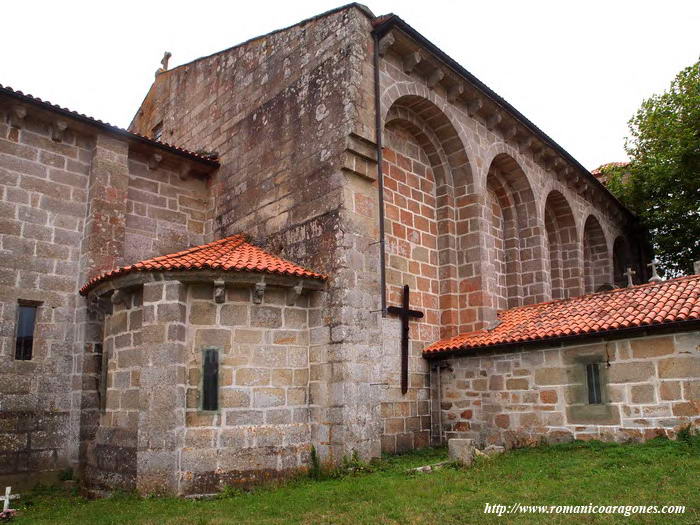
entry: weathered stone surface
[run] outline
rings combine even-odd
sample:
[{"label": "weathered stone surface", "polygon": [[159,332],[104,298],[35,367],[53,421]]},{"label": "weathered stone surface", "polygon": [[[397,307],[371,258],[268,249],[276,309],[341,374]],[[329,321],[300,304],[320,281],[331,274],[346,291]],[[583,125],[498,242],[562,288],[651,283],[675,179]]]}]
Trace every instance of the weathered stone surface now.
[{"label": "weathered stone surface", "polygon": [[448,441],[448,456],[450,460],[455,461],[464,466],[469,466],[473,463],[475,446],[472,439],[461,439],[453,438]]}]

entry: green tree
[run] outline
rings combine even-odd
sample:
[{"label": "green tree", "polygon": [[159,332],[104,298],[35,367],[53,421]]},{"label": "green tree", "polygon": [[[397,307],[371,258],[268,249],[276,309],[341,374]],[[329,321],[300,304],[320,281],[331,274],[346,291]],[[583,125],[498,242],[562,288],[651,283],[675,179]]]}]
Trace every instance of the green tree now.
[{"label": "green tree", "polygon": [[621,201],[638,214],[642,222],[650,231],[652,245],[667,274],[674,275],[693,273],[693,261],[700,259],[700,60],[678,74],[667,91],[644,100],[636,114],[629,122],[630,137],[626,140],[625,148],[632,162],[626,167],[610,166],[602,169],[608,178],[608,187]]}]

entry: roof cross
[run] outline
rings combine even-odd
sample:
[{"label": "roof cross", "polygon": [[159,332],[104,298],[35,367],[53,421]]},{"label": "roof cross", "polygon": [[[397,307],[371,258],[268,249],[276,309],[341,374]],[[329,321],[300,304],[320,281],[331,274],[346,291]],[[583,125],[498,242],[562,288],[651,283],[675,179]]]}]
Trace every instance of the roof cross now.
[{"label": "roof cross", "polygon": [[656,259],[654,259],[646,266],[651,268],[652,270],[652,275],[650,279],[649,278],[649,282],[661,282],[662,278],[658,275],[657,270],[657,266],[660,262]]},{"label": "roof cross", "polygon": [[637,274],[636,273],[631,267],[628,267],[626,272],[623,275],[627,276],[628,282],[627,286],[630,287],[634,285],[632,277]]}]

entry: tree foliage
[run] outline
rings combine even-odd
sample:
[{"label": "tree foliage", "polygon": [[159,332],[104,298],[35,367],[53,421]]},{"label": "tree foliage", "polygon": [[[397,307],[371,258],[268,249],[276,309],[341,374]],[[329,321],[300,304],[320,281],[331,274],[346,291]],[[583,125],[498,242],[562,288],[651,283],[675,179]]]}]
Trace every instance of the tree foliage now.
[{"label": "tree foliage", "polygon": [[651,232],[651,241],[662,267],[671,275],[688,274],[693,272],[693,261],[700,259],[700,61],[679,72],[667,91],[644,100],[641,106],[629,123],[630,136],[626,141],[625,148],[632,162],[626,167],[611,166],[602,170],[608,176],[608,187],[621,201],[638,214],[643,224]]}]

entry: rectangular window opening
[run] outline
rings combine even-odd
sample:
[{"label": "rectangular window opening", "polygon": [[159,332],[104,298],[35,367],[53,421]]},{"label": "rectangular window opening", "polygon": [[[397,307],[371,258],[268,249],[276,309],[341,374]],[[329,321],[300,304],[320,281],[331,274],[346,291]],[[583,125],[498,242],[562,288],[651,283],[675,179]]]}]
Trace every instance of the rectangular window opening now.
[{"label": "rectangular window opening", "polygon": [[16,337],[15,360],[32,360],[34,335],[38,304],[19,303],[18,307],[18,312],[16,330]]},{"label": "rectangular window opening", "polygon": [[152,128],[152,138],[157,141],[161,140],[163,132],[163,125],[162,121]]},{"label": "rectangular window opening", "polygon": [[590,363],[586,365],[588,396],[589,404],[602,404],[599,363]]},{"label": "rectangular window opening", "polygon": [[218,374],[219,370],[218,349],[205,349],[203,355],[202,410],[209,411],[214,411],[218,410]]}]

